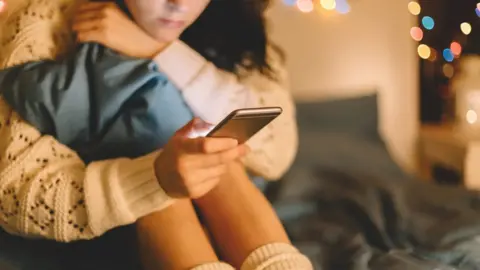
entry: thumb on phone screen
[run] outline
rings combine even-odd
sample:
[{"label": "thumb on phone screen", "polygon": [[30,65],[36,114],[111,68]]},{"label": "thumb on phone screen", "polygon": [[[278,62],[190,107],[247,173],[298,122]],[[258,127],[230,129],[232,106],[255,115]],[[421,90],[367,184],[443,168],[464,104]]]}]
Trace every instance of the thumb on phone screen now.
[{"label": "thumb on phone screen", "polygon": [[214,127],[214,125],[206,122],[201,119],[197,117],[193,119],[183,127],[176,132],[177,137],[178,136],[182,136],[190,138],[205,137]]}]

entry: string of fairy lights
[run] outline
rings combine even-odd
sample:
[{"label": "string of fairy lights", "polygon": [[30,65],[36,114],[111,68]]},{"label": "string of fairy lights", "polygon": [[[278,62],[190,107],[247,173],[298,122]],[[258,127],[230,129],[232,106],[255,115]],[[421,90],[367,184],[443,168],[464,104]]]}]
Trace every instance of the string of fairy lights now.
[{"label": "string of fairy lights", "polygon": [[[347,0],[283,0],[284,3],[289,6],[295,6],[302,12],[306,13],[311,12],[314,10],[317,3],[326,10],[331,11],[336,11],[341,14],[346,14],[350,12],[350,6]],[[0,13],[5,10],[6,6],[6,0],[0,0]]]},{"label": "string of fairy lights", "polygon": [[308,13],[314,11],[316,7],[320,7],[328,11],[335,11],[340,14],[345,14],[349,13],[351,8],[347,0],[283,0],[284,4],[288,6],[296,7],[300,12]]},{"label": "string of fairy lights", "polygon": [[[313,11],[317,5],[317,4],[324,9],[328,11],[335,11],[341,14],[345,14],[349,13],[351,8],[347,0],[283,0],[284,3],[289,6],[294,6],[298,8],[301,12],[308,13]],[[6,0],[0,0],[0,13],[5,10],[6,6]]]},{"label": "string of fairy lights", "polygon": [[[435,19],[427,15],[422,15],[422,8],[420,4],[415,1],[408,2],[408,9],[411,14],[415,16],[421,16],[420,22],[420,26],[415,26],[410,29],[410,34],[413,39],[418,42],[417,52],[420,58],[429,61],[437,61],[439,58],[439,52],[433,48],[422,42],[427,31],[432,31],[435,27]],[[443,66],[443,74],[448,78],[452,78],[454,74],[454,68],[451,63],[460,57],[462,53],[463,47],[459,40],[452,40],[448,48],[444,48],[441,52],[441,57],[445,62]],[[463,35],[467,36],[471,34],[473,30],[471,22],[463,22],[459,25],[459,29]],[[472,7],[472,12],[475,12],[478,17],[480,17],[480,1],[476,6]]]}]

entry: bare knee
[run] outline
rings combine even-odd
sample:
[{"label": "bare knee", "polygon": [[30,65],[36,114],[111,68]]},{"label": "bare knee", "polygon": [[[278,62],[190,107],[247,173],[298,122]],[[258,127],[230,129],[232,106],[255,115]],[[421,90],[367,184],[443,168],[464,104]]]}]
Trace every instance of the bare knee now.
[{"label": "bare knee", "polygon": [[182,218],[180,217],[189,218],[196,218],[195,212],[193,208],[191,200],[187,199],[183,199],[181,200],[177,200],[171,205],[163,209],[149,214],[141,218],[137,222],[137,228],[144,228],[157,227],[161,225],[157,223],[159,220],[168,219],[171,217],[175,217]]},{"label": "bare knee", "polygon": [[173,204],[166,208],[146,216],[137,221],[137,228],[138,246],[142,263],[146,269],[190,269],[197,265],[219,261],[216,254],[204,232],[191,201],[187,199],[185,200],[178,200]]}]

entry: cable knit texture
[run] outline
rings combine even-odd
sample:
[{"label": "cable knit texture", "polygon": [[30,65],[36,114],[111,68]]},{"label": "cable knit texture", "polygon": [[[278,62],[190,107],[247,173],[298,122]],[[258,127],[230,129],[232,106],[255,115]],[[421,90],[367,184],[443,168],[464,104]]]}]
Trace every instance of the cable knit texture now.
[{"label": "cable knit texture", "polygon": [[289,244],[281,243],[273,243],[260,247],[251,253],[243,264],[240,270],[313,270],[313,266],[307,257],[300,253],[296,248]]},{"label": "cable knit texture", "polygon": [[[132,223],[139,217],[168,206],[172,201],[160,187],[154,176],[153,163],[157,153],[138,159],[119,159],[93,163],[87,168],[75,152],[60,143],[50,136],[42,136],[36,129],[25,122],[13,111],[0,96],[0,167],[0,225],[8,232],[28,237],[53,239],[66,242],[76,240],[94,238],[115,227]],[[0,68],[41,59],[53,59],[65,52],[70,43],[69,22],[64,18],[71,17],[74,1],[64,0],[8,0],[6,12],[0,13],[0,43],[2,47],[0,54]]]},{"label": "cable knit texture", "polygon": [[[271,243],[254,250],[248,257],[240,268],[242,270],[314,270],[313,266],[309,259],[298,251],[297,249],[290,244],[282,243]],[[235,269],[229,265],[222,262],[216,262],[214,263],[206,264],[195,267],[191,270],[224,270]]]},{"label": "cable knit texture", "polygon": [[15,1],[7,1],[6,11],[0,15],[1,28],[0,37],[2,50],[0,52],[0,67],[6,67],[26,62],[44,59],[51,59],[62,55],[73,43],[73,39],[70,29],[71,21],[66,18],[71,18],[77,4],[81,3],[83,0],[78,1],[64,0],[17,0]]},{"label": "cable knit texture", "polygon": [[[21,119],[0,97],[0,175],[0,226],[11,233],[30,237],[54,239],[58,241],[69,241],[93,238],[115,227],[135,222],[137,218],[170,205],[173,201],[161,188],[154,176],[152,165],[157,153],[138,159],[118,159],[92,163],[86,166],[73,151],[49,136],[43,136],[33,127]],[[288,169],[296,153],[297,139],[293,101],[287,90],[284,68],[278,68],[281,79],[275,82],[256,73],[239,80],[235,75],[217,69],[185,44],[176,41],[155,59],[161,68],[181,89],[187,102],[197,114],[212,122],[218,121],[235,108],[259,106],[281,106],[284,110],[283,115],[249,141],[252,151],[245,161],[246,166],[252,171],[269,179],[276,179]],[[72,42],[69,19],[77,6],[82,0],[12,0],[7,3],[6,12],[0,13],[0,68],[41,59],[54,59],[67,52]]]},{"label": "cable knit texture", "polygon": [[220,262],[213,262],[215,263],[204,264],[193,268],[190,270],[232,270],[236,269],[226,263]]}]

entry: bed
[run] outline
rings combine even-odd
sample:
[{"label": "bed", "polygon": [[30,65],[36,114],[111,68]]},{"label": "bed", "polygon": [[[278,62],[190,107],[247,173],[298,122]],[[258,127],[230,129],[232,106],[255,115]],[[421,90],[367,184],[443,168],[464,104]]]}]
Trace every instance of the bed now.
[{"label": "bed", "polygon": [[280,182],[268,185],[267,194],[277,211],[294,243],[315,262],[315,269],[373,270],[396,269],[420,270],[435,269],[480,269],[480,242],[476,239],[480,232],[480,199],[477,193],[470,192],[459,187],[439,186],[405,173],[393,160],[378,130],[377,94],[359,97],[297,104],[297,114],[299,126],[300,142],[298,155],[291,169]]},{"label": "bed", "polygon": [[[290,170],[281,181],[269,184],[266,189],[267,196],[274,206],[293,242],[298,248],[312,259],[316,269],[353,270],[448,270],[453,269],[480,270],[480,242],[477,238],[480,234],[480,198],[478,194],[456,187],[437,186],[405,173],[393,160],[378,130],[377,96],[373,94],[354,98],[297,104],[300,143],[297,157]],[[0,270],[39,270],[68,269],[139,269],[129,258],[133,249],[124,248],[133,245],[109,232],[95,248],[81,243],[66,248],[64,244],[41,241],[22,240],[0,231]],[[78,261],[77,250],[89,250],[87,258]],[[119,250],[110,250],[112,240]]]}]

